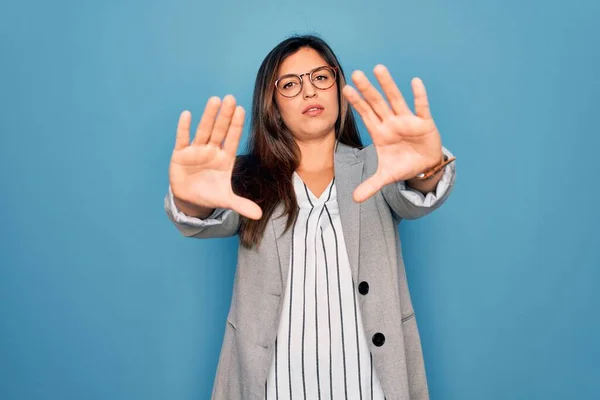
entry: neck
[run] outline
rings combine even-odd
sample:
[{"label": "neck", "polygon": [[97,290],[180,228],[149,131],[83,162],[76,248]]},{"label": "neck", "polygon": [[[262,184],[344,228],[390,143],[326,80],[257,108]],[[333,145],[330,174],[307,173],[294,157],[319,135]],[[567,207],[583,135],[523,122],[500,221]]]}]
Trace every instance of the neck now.
[{"label": "neck", "polygon": [[301,160],[297,171],[316,172],[333,167],[334,161],[335,135],[335,131],[333,131],[329,134],[320,138],[309,140],[296,140],[301,152]]}]

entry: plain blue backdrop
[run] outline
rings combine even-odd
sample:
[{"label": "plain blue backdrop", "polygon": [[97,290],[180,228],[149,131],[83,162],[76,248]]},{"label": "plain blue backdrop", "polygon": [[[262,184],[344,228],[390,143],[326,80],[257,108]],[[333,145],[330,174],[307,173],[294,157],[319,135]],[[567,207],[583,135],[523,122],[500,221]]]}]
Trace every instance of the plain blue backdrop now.
[{"label": "plain blue backdrop", "polygon": [[190,108],[195,126],[207,98],[231,93],[249,111],[255,75],[264,56],[277,43],[292,33],[318,33],[331,44],[347,74],[361,68],[370,78],[376,63],[386,64],[411,103],[410,78],[420,76],[426,84],[434,116],[446,146],[457,155],[457,187],[444,207],[422,220],[404,222],[400,228],[411,290],[420,325],[432,400],[597,398],[600,387],[600,278],[598,105],[600,60],[599,3],[592,0],[556,1],[386,1],[333,3],[313,1],[68,1],[3,3],[0,13],[0,182],[0,399],[209,399],[229,306],[238,239],[193,240],[183,238],[169,222],[162,208],[168,182],[168,167],[179,112]]}]

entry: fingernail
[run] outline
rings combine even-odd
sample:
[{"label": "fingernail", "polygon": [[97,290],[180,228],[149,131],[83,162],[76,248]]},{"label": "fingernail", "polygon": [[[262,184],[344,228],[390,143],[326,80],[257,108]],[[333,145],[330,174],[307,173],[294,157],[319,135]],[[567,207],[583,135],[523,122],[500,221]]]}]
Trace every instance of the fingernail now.
[{"label": "fingernail", "polygon": [[352,75],[354,79],[364,76],[364,73],[360,70],[355,70]]}]

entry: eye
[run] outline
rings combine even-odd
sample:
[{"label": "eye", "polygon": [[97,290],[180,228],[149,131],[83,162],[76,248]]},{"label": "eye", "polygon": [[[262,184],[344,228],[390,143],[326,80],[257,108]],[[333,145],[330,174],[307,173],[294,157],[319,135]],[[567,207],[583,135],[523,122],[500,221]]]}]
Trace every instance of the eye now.
[{"label": "eye", "polygon": [[312,76],[312,81],[315,82],[319,82],[324,84],[328,81],[333,79],[334,81],[335,77],[333,71],[330,67],[322,67],[313,71]]},{"label": "eye", "polygon": [[287,91],[291,91],[296,90],[296,86],[300,85],[300,81],[298,77],[293,75],[292,76],[288,75],[283,77],[278,81],[277,87],[278,85],[279,90]]}]

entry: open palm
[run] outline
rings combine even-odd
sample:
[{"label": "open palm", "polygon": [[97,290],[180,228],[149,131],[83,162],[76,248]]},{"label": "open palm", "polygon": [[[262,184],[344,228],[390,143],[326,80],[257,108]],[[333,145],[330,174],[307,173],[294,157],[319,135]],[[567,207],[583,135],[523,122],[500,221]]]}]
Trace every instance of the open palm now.
[{"label": "open palm", "polygon": [[387,99],[388,103],[361,71],[353,72],[352,79],[358,90],[348,86],[344,87],[343,94],[362,118],[371,136],[378,158],[378,167],[376,173],[358,186],[353,196],[358,203],[366,200],[387,184],[398,181],[410,179],[439,163],[443,156],[440,135],[432,118],[425,88],[423,82],[417,78],[411,80],[415,104],[415,115],[411,111],[387,69],[381,64],[373,69]]},{"label": "open palm", "polygon": [[211,208],[224,208],[231,209],[251,219],[259,219],[262,214],[260,207],[252,201],[234,194],[232,187],[231,180],[236,154],[243,128],[245,113],[241,106],[236,106],[236,102],[233,96],[226,96],[222,101],[216,97],[209,99],[197,129],[194,140],[190,143],[190,136],[191,114],[187,111],[182,112],[179,119],[175,147],[172,154],[169,170],[170,185],[174,196],[178,199],[198,207]]}]

